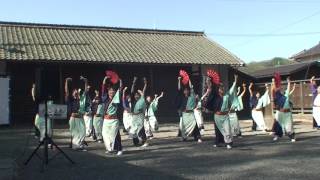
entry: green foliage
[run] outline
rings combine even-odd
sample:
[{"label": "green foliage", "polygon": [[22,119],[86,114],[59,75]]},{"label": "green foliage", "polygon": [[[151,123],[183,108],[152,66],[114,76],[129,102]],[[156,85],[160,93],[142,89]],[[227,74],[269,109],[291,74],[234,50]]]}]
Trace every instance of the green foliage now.
[{"label": "green foliage", "polygon": [[256,61],[251,62],[247,64],[246,65],[246,66],[242,68],[242,72],[243,71],[247,73],[252,73],[256,71],[264,69],[278,66],[283,65],[291,64],[294,63],[293,61],[285,58],[279,57],[275,57],[270,60]]}]

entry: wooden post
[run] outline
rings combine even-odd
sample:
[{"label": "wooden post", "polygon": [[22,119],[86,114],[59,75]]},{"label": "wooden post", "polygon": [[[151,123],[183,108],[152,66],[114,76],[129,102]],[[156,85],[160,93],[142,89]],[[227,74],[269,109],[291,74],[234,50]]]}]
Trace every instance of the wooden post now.
[{"label": "wooden post", "polygon": [[304,97],[303,86],[303,82],[301,82],[299,83],[300,87],[300,102],[301,114],[304,114]]},{"label": "wooden post", "polygon": [[62,68],[60,64],[59,67],[59,83],[60,89],[59,87],[60,93],[60,99],[59,99],[61,104],[64,103],[64,80],[62,72]]},{"label": "wooden post", "polygon": [[[154,68],[152,65],[149,69],[149,75],[150,79],[149,80],[147,79],[148,81],[150,92],[150,93],[155,94],[156,93],[154,89],[154,81],[155,83],[154,74]],[[148,78],[149,77],[145,77],[147,78]]]}]

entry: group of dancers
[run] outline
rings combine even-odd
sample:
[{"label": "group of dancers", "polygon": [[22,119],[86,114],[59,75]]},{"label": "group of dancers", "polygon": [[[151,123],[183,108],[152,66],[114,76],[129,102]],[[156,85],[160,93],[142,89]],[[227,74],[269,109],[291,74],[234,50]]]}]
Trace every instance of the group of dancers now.
[{"label": "group of dancers", "polygon": [[[179,116],[179,135],[182,139],[182,141],[186,141],[189,136],[193,136],[194,140],[201,144],[202,141],[201,132],[204,128],[203,117],[203,113],[208,113],[213,114],[215,131],[215,140],[214,147],[219,147],[224,146],[228,149],[232,148],[234,136],[242,137],[241,129],[237,115],[237,112],[242,111],[244,107],[242,99],[248,90],[250,94],[250,105],[252,118],[257,125],[257,128],[262,131],[268,131],[264,120],[263,109],[271,103],[273,103],[275,115],[272,131],[274,135],[273,141],[276,141],[284,135],[288,136],[291,142],[295,142],[295,135],[293,125],[292,110],[292,104],[290,100],[290,96],[294,90],[295,84],[292,88],[291,78],[287,78],[287,86],[284,92],[281,88],[281,80],[280,76],[277,72],[272,80],[271,86],[266,83],[263,95],[258,91],[254,89],[254,85],[252,82],[248,87],[244,82],[241,87],[237,87],[238,83],[238,76],[234,74],[234,80],[231,87],[228,89],[221,83],[219,74],[213,70],[208,70],[204,87],[204,92],[202,96],[196,94],[191,81],[187,72],[181,69],[178,78],[178,92],[175,102]],[[137,86],[138,77],[134,77],[130,89],[124,85],[116,72],[112,71],[107,71],[102,83],[101,91],[95,90],[95,95],[92,99],[90,95],[91,89],[87,78],[81,76],[80,79],[84,84],[83,88],[71,88],[72,78],[66,78],[65,83],[65,101],[68,106],[69,117],[69,127],[71,135],[71,147],[77,150],[86,151],[87,142],[84,140],[89,137],[93,138],[97,143],[105,143],[106,153],[114,153],[121,156],[123,152],[120,133],[120,114],[125,131],[132,140],[134,146],[147,147],[153,136],[153,132],[158,130],[159,127],[156,115],[159,100],[164,96],[163,91],[160,95],[146,96],[146,90],[148,86],[147,78],[143,78],[143,86],[140,90]],[[320,124],[320,95],[320,87],[317,87],[313,77],[310,81],[312,92],[314,96],[314,102],[313,113],[315,123]],[[40,131],[40,141],[43,137],[43,126],[39,125],[44,121],[43,113],[38,112],[36,115],[35,125]],[[47,131],[51,134],[52,130]]]},{"label": "group of dancers", "polygon": [[85,143],[85,138],[90,136],[95,140],[100,143],[104,142],[106,149],[106,153],[111,153],[115,152],[118,155],[122,155],[122,146],[120,132],[120,120],[119,115],[120,109],[123,109],[122,119],[125,130],[133,141],[133,145],[137,146],[148,147],[148,139],[152,139],[153,135],[152,131],[158,131],[158,124],[156,114],[159,99],[164,96],[163,92],[159,95],[149,96],[145,96],[148,83],[146,78],[143,78],[144,85],[142,89],[137,88],[138,77],[134,77],[130,91],[128,93],[128,87],[124,87],[121,80],[118,76],[118,74],[112,71],[106,71],[106,75],[102,83],[101,95],[98,90],[95,90],[95,96],[92,101],[89,94],[90,90],[90,87],[86,78],[82,77],[80,78],[84,83],[84,92],[77,88],[73,89],[72,94],[70,94],[70,85],[73,79],[69,78],[66,79],[65,86],[66,102],[68,106],[70,114],[70,118],[69,123],[71,135],[71,143],[74,149],[85,151],[86,141]]}]

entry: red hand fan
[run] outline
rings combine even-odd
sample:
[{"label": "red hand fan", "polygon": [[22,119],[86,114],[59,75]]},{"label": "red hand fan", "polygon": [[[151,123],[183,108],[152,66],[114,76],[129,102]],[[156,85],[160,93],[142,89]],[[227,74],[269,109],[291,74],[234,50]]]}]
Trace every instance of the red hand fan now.
[{"label": "red hand fan", "polygon": [[113,84],[115,84],[119,81],[119,77],[117,73],[113,71],[108,70],[105,72],[106,76],[108,76],[110,78],[110,82]]},{"label": "red hand fan", "polygon": [[211,78],[213,84],[218,85],[220,84],[220,77],[218,73],[213,70],[209,69],[207,72],[207,76]]},{"label": "red hand fan", "polygon": [[190,79],[189,76],[186,71],[182,70],[180,70],[179,74],[182,78],[182,81],[181,81],[183,85],[187,85],[188,84]]}]

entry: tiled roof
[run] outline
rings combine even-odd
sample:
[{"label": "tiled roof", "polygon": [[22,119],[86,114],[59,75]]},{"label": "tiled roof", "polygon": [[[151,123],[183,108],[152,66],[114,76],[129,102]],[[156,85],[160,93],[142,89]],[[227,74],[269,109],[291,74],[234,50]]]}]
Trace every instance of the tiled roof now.
[{"label": "tiled roof", "polygon": [[302,58],[316,55],[320,55],[320,41],[317,45],[307,50],[304,50],[292,56],[291,59],[298,59]]},{"label": "tiled roof", "polygon": [[17,23],[7,22],[0,22],[0,60],[15,60],[24,61],[28,60],[37,61],[71,61],[84,62],[88,61],[114,63],[150,63],[173,64],[242,64],[242,61],[231,53],[216,43],[208,39],[203,32],[179,31],[158,30],[119,28],[102,27],[92,26],[59,25],[49,24]]},{"label": "tiled roof", "polygon": [[275,67],[263,69],[255,72],[250,75],[254,76],[256,78],[262,78],[269,77],[273,76],[275,72],[279,72],[281,76],[282,75],[289,75],[296,72],[304,69],[309,67],[309,66],[318,63],[314,61],[308,62],[298,62],[293,64],[277,66]]}]

